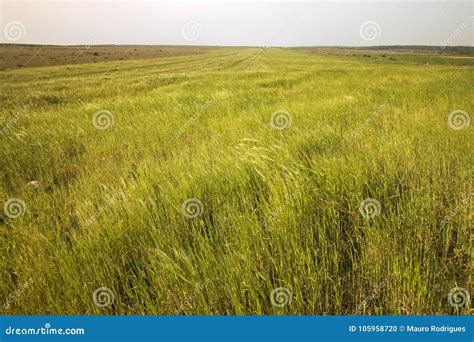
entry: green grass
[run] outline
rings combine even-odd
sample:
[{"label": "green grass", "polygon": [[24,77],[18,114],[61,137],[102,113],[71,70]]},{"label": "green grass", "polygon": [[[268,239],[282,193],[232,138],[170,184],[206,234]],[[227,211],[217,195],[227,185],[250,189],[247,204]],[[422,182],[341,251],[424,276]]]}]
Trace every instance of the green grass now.
[{"label": "green grass", "polygon": [[[472,125],[456,131],[448,126],[448,114],[457,109],[473,115],[473,58],[396,55],[395,59],[310,53],[286,49],[216,49],[200,55],[0,71],[0,129],[9,126],[0,137],[0,207],[13,197],[23,200],[27,210],[16,219],[0,213],[0,303],[4,314],[468,314],[469,304],[457,309],[448,304],[448,293],[456,286],[470,289],[473,178]],[[113,113],[115,124],[104,131],[93,127],[93,113],[104,109]],[[101,308],[93,304],[93,292],[103,286],[114,292],[114,304]],[[284,110],[291,114],[291,127],[280,131],[269,125],[273,111]],[[182,203],[192,197],[202,202],[203,214],[191,219],[182,214]],[[380,202],[380,214],[368,219],[359,212],[360,203],[370,197]],[[271,305],[272,289],[287,287],[292,301],[282,307]]]}]

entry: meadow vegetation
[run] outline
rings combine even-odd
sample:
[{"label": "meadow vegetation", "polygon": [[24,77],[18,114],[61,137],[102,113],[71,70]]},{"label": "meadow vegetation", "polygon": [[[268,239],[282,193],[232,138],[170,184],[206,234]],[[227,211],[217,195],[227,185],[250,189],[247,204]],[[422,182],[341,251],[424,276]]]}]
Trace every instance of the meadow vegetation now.
[{"label": "meadow vegetation", "polygon": [[[469,314],[469,304],[457,308],[448,303],[448,295],[454,287],[471,288],[472,256],[473,130],[465,121],[460,130],[447,123],[450,113],[459,109],[473,116],[473,56],[449,56],[373,54],[369,57],[282,49],[220,48],[193,55],[17,69],[0,71],[0,298],[4,314]],[[103,307],[94,303],[93,292],[102,287],[109,289],[114,301]],[[285,288],[285,305],[275,305],[272,290]],[[4,209],[10,199],[17,199],[18,216]]]}]

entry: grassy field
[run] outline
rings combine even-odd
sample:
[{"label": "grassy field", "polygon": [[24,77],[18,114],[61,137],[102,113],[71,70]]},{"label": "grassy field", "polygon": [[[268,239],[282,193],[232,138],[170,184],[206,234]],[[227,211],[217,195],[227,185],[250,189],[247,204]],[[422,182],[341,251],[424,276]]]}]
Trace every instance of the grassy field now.
[{"label": "grassy field", "polygon": [[369,56],[286,49],[211,49],[196,55],[7,70],[0,72],[0,265],[2,314],[469,314],[469,290],[472,286],[473,130],[468,121],[473,112],[474,57],[373,53]]}]

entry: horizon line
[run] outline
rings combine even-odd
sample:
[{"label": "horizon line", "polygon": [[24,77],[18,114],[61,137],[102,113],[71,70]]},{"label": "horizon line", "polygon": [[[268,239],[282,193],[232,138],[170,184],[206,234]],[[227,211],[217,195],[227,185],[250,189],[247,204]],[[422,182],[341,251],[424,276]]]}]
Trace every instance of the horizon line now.
[{"label": "horizon line", "polygon": [[220,48],[218,47],[255,48],[365,48],[398,47],[432,47],[444,49],[447,48],[470,48],[474,49],[474,46],[464,45],[443,45],[415,44],[405,45],[401,44],[379,45],[297,45],[293,46],[277,45],[273,46],[259,45],[193,45],[171,44],[53,44],[31,43],[6,43],[0,42],[0,45],[27,46],[41,46],[64,47],[72,47],[85,46],[90,47],[113,46],[155,46],[157,47],[161,46],[184,47],[213,47]]}]

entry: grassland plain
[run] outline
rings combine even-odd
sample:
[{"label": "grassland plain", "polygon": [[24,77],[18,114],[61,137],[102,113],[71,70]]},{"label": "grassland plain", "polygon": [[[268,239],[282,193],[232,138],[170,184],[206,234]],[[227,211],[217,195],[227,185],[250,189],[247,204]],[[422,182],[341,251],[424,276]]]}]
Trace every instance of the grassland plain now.
[{"label": "grassland plain", "polygon": [[92,63],[108,61],[129,60],[188,55],[196,54],[208,51],[210,47],[187,47],[165,46],[154,46],[106,45],[78,46],[65,46],[6,44],[0,44],[0,70],[45,66],[75,64]]},{"label": "grassland plain", "polygon": [[469,314],[472,262],[472,217],[473,135],[468,116],[473,114],[473,56],[374,55],[370,56],[331,55],[286,49],[228,49],[209,50],[198,55],[0,71],[0,200],[2,207],[0,218],[0,296],[4,314]]}]

